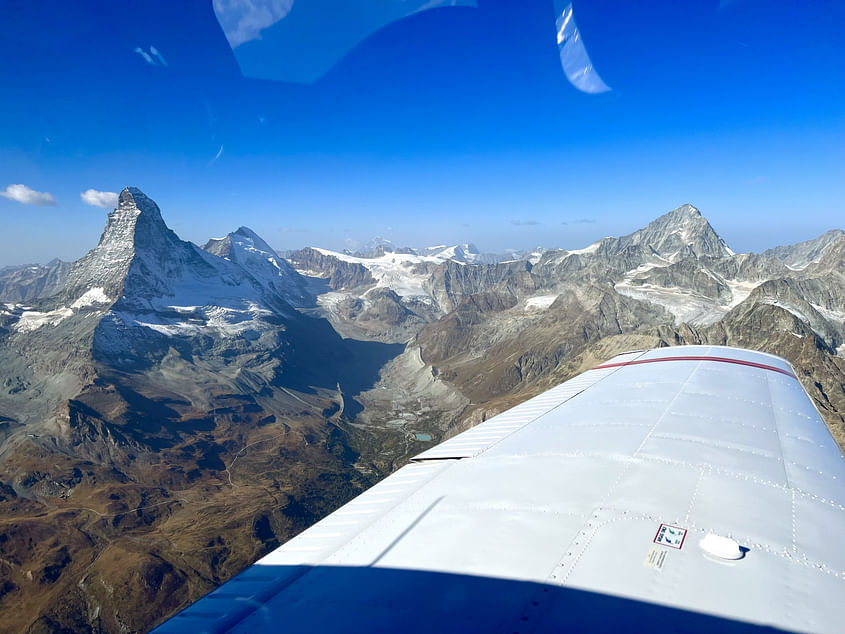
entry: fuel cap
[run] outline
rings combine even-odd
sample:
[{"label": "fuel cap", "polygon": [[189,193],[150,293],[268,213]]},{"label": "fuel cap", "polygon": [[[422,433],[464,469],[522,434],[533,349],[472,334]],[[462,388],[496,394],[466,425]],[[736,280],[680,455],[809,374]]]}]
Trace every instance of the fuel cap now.
[{"label": "fuel cap", "polygon": [[702,549],[708,554],[719,559],[730,560],[736,560],[740,559],[744,556],[744,552],[736,541],[730,538],[721,536],[712,533],[708,533],[699,543]]}]

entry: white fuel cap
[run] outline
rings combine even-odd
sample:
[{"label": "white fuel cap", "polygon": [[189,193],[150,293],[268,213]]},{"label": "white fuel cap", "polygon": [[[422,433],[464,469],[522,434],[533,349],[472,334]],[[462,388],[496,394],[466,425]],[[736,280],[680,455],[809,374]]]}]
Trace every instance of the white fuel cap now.
[{"label": "white fuel cap", "polygon": [[719,559],[732,560],[737,560],[743,557],[744,553],[737,542],[731,538],[725,537],[710,533],[703,538],[699,543],[701,547],[706,553]]}]

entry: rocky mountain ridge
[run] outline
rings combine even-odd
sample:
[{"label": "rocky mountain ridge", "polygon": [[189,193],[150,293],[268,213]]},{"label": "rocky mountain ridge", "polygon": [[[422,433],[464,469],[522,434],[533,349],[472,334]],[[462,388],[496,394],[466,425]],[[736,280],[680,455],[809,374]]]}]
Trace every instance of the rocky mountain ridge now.
[{"label": "rocky mountain ridge", "polygon": [[[672,324],[712,325],[745,299],[763,282],[775,279],[818,279],[825,264],[824,254],[835,251],[840,231],[830,231],[817,239],[756,254],[735,254],[694,206],[684,205],[660,217],[642,229],[620,238],[606,238],[578,251],[547,249],[534,262],[530,259],[471,265],[449,258],[438,262],[407,254],[389,253],[367,259],[319,249],[319,257],[304,260],[305,249],[290,258],[298,272],[313,280],[328,280],[332,293],[316,293],[322,312],[337,328],[354,326],[354,319],[337,308],[353,302],[367,309],[370,294],[386,287],[397,295],[400,306],[419,316],[418,324],[447,316],[471,295],[491,292],[502,293],[527,310],[550,305],[559,294],[574,285],[611,284],[616,292],[660,307],[670,315]],[[816,282],[802,282],[803,293],[809,293],[808,302],[823,306],[834,321],[845,305],[836,293],[824,295]],[[835,348],[842,344],[835,336],[828,342]],[[355,270],[354,274],[341,275],[337,272]],[[424,303],[428,311],[414,309]],[[831,333],[842,329],[833,323]]]}]

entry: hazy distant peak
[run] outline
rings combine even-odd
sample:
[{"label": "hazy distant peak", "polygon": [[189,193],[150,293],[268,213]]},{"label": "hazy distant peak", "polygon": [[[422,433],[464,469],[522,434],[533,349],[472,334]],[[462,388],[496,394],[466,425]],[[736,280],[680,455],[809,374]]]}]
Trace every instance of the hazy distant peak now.
[{"label": "hazy distant peak", "polygon": [[826,232],[816,238],[790,245],[780,246],[765,251],[762,255],[776,258],[792,270],[801,270],[812,264],[820,262],[823,257],[845,234],[841,229],[835,229]]},{"label": "hazy distant peak", "polygon": [[814,266],[813,271],[817,274],[826,271],[837,271],[840,273],[845,273],[845,233],[840,230],[835,230],[827,232],[811,243],[825,239],[829,240],[824,245],[824,247],[818,251],[816,256],[809,264]]}]

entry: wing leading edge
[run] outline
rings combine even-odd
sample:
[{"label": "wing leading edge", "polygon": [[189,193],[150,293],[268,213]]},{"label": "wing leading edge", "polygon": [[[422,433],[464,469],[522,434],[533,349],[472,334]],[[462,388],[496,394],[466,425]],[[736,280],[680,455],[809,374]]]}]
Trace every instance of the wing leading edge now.
[{"label": "wing leading edge", "polygon": [[626,353],[433,448],[162,625],[159,632],[244,632],[273,627],[294,631],[559,631],[564,629],[730,631],[767,627],[808,631],[839,631],[845,619],[845,490],[845,460],[787,362],[771,355],[724,347],[679,347]]}]

